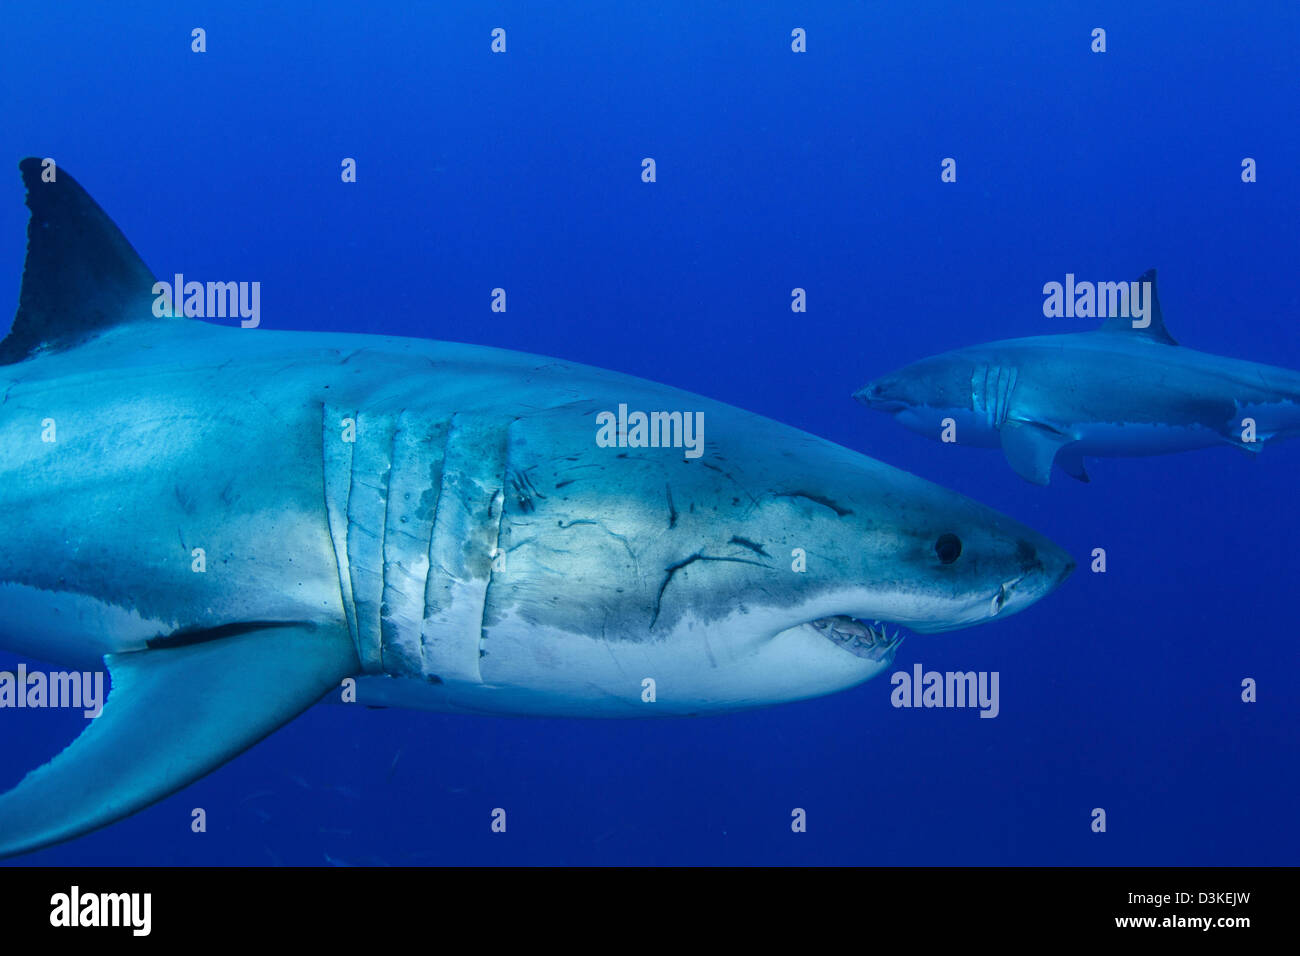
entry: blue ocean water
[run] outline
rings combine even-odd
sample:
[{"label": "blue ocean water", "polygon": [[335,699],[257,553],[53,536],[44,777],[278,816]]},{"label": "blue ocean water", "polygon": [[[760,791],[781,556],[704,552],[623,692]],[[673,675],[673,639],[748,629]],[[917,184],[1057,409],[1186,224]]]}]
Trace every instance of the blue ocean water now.
[{"label": "blue ocean water", "polygon": [[[0,15],[0,244],[0,302],[17,303],[27,221],[16,165],[22,155],[54,156],[101,204],[155,271],[260,280],[264,327],[401,334],[492,345],[566,358],[671,384],[792,424],[970,495],[1049,534],[1082,566],[1058,592],[1022,614],[986,627],[907,640],[894,667],[999,672],[1001,714],[891,708],[887,677],[823,699],[730,716],[666,721],[500,719],[320,705],[214,774],[121,824],[12,862],[22,864],[1295,864],[1298,850],[1295,580],[1300,571],[1299,444],[1276,444],[1254,461],[1229,449],[1092,463],[1090,486],[1057,476],[1049,489],[1023,483],[997,453],[930,443],[849,399],[864,381],[931,353],[988,340],[1087,328],[1090,321],[1043,317],[1041,285],[1066,275],[1123,280],[1157,266],[1169,330],[1188,347],[1300,369],[1294,254],[1300,246],[1298,7],[1284,2],[1223,9],[1172,3],[931,4],[555,4],[447,4],[10,4]],[[0,787],[7,788],[70,741],[85,723],[72,711],[0,712]],[[790,313],[791,288],[807,289],[808,313]],[[1089,573],[1086,557],[1105,547],[1108,572]],[[342,158],[357,159],[358,182],[340,183]],[[192,808],[208,810],[208,832],[190,832]],[[940,182],[942,158],[957,159],[957,183]],[[495,807],[508,809],[508,833],[490,832]],[[1241,182],[1242,158],[1258,161],[1258,183]],[[508,288],[509,311],[489,310],[496,286]],[[1241,702],[1242,679],[1258,680],[1258,703]],[[489,51],[494,27],[507,30],[507,53]],[[791,52],[792,29],[807,30],[807,53]],[[657,160],[657,183],[640,181],[645,156]],[[791,832],[794,807],[807,810],[807,833]],[[207,52],[190,51],[192,28],[206,30]],[[1095,27],[1106,29],[1107,52],[1090,51]],[[1096,807],[1107,810],[1107,832],[1090,829]]]}]

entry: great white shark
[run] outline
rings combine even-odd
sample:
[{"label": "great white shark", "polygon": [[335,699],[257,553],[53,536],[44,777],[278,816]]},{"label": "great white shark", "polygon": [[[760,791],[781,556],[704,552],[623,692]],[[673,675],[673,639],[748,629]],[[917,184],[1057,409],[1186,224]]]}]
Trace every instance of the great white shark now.
[{"label": "great white shark", "polygon": [[[369,703],[488,714],[642,717],[715,713],[809,698],[857,685],[891,665],[901,628],[938,633],[1011,615],[1053,591],[1074,566],[1067,554],[1037,532],[949,490],[803,432],[708,399],[614,372],[493,348],[392,337],[251,330],[156,314],[156,279],[109,218],[62,168],[46,183],[38,159],[21,162],[31,220],[19,307],[0,359],[0,647],[39,660],[110,671],[112,688],[102,712],[68,748],[0,797],[0,856],[21,853],[90,831],[151,804],[218,767],[329,694]],[[602,421],[621,407],[699,414],[706,430],[697,456],[632,440],[598,442]]]},{"label": "great white shark", "polygon": [[1077,480],[1090,481],[1083,458],[1159,455],[1227,444],[1256,455],[1266,441],[1300,435],[1300,373],[1282,368],[1200,352],[1180,346],[1167,330],[1157,293],[1155,270],[1149,270],[1134,284],[1149,283],[1149,313],[1139,321],[1126,317],[1109,318],[1096,330],[1004,340],[954,350],[922,360],[868,383],[853,396],[865,406],[891,414],[903,426],[930,438],[979,447],[1001,448],[1013,469],[1028,481],[1047,486],[1054,463]]}]

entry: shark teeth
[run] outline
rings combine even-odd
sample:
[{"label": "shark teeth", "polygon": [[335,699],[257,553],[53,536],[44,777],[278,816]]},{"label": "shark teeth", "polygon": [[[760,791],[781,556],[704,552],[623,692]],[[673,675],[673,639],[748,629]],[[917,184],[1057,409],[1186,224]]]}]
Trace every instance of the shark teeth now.
[{"label": "shark teeth", "polygon": [[835,615],[810,622],[813,627],[834,643],[856,656],[876,661],[890,662],[905,636],[896,628],[891,636],[887,626],[878,621],[871,623],[845,615]]}]

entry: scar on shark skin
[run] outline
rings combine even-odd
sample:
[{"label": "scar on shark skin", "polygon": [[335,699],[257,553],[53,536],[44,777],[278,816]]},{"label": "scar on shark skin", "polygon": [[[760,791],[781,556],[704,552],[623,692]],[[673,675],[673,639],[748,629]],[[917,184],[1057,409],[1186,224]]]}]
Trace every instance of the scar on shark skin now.
[{"label": "scar on shark skin", "polygon": [[534,499],[545,500],[546,496],[537,490],[526,473],[517,471],[510,475],[510,484],[520,511],[524,513],[529,513],[535,510]]},{"label": "scar on shark skin", "polygon": [[839,505],[827,497],[803,491],[794,491],[792,492],[776,492],[774,497],[803,498],[825,507],[835,512],[838,517],[843,517],[853,514],[852,510]]},{"label": "scar on shark skin", "polygon": [[730,539],[729,543],[739,545],[765,557],[770,557],[762,546],[754,542],[742,537],[733,535]]},{"label": "scar on shark skin", "polygon": [[663,594],[676,573],[696,561],[712,561],[748,564],[768,569],[768,564],[747,559],[730,557],[710,556],[697,553],[665,569],[666,575],[657,593],[650,627],[653,628],[659,616]]},{"label": "scar on shark skin", "polygon": [[581,525],[589,525],[597,527],[620,542],[627,551],[635,567],[639,567],[639,562],[635,552],[626,536],[613,531],[602,522],[595,519],[574,519],[568,522],[557,520],[557,527],[564,530]]}]

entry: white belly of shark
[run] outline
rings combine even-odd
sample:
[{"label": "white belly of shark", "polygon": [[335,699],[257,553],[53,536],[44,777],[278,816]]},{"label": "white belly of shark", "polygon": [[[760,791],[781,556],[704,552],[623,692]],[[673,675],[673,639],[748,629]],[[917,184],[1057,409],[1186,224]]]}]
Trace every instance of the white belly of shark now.
[{"label": "white belly of shark", "polygon": [[1078,452],[1091,456],[1160,455],[1180,452],[1219,445],[1224,442],[1220,434],[1208,428],[1196,425],[1174,425],[1155,423],[1087,423],[1076,428],[1079,435]]},{"label": "white belly of shark", "polygon": [[[688,614],[668,636],[650,641],[621,641],[533,625],[512,614],[492,627],[487,651],[480,662],[482,682],[408,675],[367,676],[358,681],[358,701],[370,705],[485,714],[635,718],[683,716],[725,712],[805,699],[852,687],[878,674],[892,663],[897,641],[873,657],[854,655],[811,623],[784,629],[771,636],[736,644],[710,639],[709,632],[719,630],[718,622],[703,623]],[[761,634],[764,626],[747,616],[746,625]]]}]

